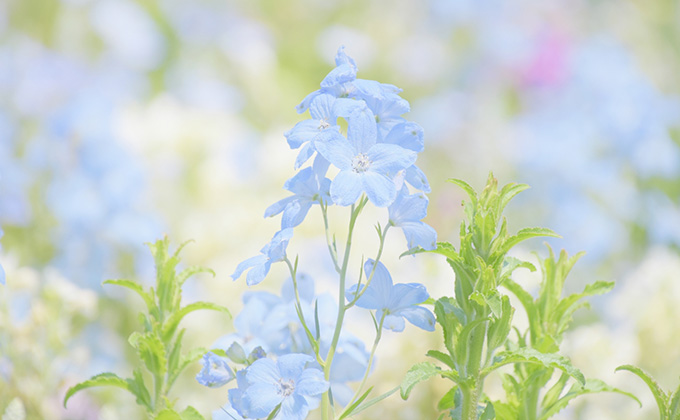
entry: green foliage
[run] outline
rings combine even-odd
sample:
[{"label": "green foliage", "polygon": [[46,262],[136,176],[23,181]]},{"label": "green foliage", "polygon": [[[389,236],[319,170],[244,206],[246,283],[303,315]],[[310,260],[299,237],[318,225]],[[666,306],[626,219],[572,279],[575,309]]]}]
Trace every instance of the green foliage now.
[{"label": "green foliage", "polygon": [[[588,285],[583,292],[562,298],[563,288],[568,273],[582,254],[570,258],[563,250],[557,260],[549,247],[549,257],[541,260],[543,279],[537,299],[510,278],[516,269],[536,270],[533,264],[507,255],[512,248],[530,238],[559,235],[547,228],[524,228],[513,234],[509,233],[503,212],[511,199],[529,187],[522,184],[509,184],[499,189],[497,180],[490,174],[487,184],[480,194],[464,181],[453,179],[449,181],[461,187],[470,198],[463,205],[466,220],[461,223],[459,250],[451,244],[443,242],[430,252],[444,256],[455,273],[455,297],[442,297],[434,302],[436,321],[441,326],[445,351],[435,349],[428,352],[428,356],[445,365],[445,370],[430,362],[414,365],[402,382],[401,393],[405,400],[418,382],[437,376],[451,379],[455,384],[437,405],[451,418],[465,420],[497,419],[514,420],[519,418],[530,420],[547,419],[566,406],[575,397],[589,393],[608,391],[630,395],[596,380],[588,379],[563,356],[558,354],[560,342],[576,310],[587,305],[583,298],[610,291],[614,283],[598,282]],[[500,367],[513,364],[514,374],[502,375],[507,401],[488,401],[483,393],[485,377]],[[516,296],[528,314],[530,329],[525,334],[517,331],[518,340],[514,343],[509,340],[514,312],[508,296],[502,293],[501,286]],[[542,391],[555,372],[562,372],[559,379],[548,391]],[[427,252],[421,249],[406,254]]]},{"label": "green foliage", "polygon": [[[144,330],[133,332],[127,340],[136,351],[140,361],[140,367],[134,369],[132,378],[124,379],[112,373],[103,373],[95,376],[70,388],[64,397],[64,406],[75,393],[83,389],[99,386],[113,386],[125,389],[135,396],[137,404],[145,408],[151,420],[201,420],[204,418],[191,406],[178,413],[168,397],[171,388],[178,376],[186,367],[200,359],[207,350],[203,348],[196,348],[182,354],[181,345],[185,330],[177,331],[180,322],[188,314],[201,308],[223,312],[230,315],[226,308],[212,303],[204,302],[197,302],[181,307],[182,284],[191,276],[198,273],[207,272],[214,275],[214,271],[198,267],[190,267],[177,274],[177,266],[180,261],[178,254],[187,243],[182,244],[172,255],[168,252],[169,240],[165,238],[149,246],[154,257],[156,269],[156,285],[146,290],[137,282],[125,279],[108,280],[103,283],[124,287],[137,293],[145,302],[147,312],[140,314],[140,322]],[[152,378],[152,384],[147,384],[143,370]]]},{"label": "green foliage", "polygon": [[653,378],[647,373],[638,367],[631,365],[623,365],[616,368],[616,371],[623,370],[631,372],[641,378],[647,385],[655,398],[659,411],[659,420],[680,420],[680,387],[673,392],[665,392]]}]

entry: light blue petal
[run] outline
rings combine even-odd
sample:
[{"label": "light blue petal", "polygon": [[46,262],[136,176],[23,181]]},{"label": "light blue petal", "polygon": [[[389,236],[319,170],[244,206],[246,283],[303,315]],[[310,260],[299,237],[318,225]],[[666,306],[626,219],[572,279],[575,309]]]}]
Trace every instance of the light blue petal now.
[{"label": "light blue petal", "polygon": [[339,205],[344,206],[350,205],[355,203],[359,197],[362,191],[362,176],[350,170],[343,170],[338,173],[331,183],[330,192],[331,198],[333,202]]},{"label": "light blue petal", "polygon": [[3,267],[0,264],[0,283],[4,285],[6,284],[6,275]]},{"label": "light blue petal", "polygon": [[403,187],[394,202],[389,208],[389,221],[395,226],[400,226],[404,223],[408,222],[419,221],[427,215],[427,208],[429,201],[427,197],[421,193],[409,195],[406,187]]},{"label": "light blue petal", "polygon": [[330,162],[326,159],[320,154],[317,154],[314,161],[312,165],[313,171],[318,180],[324,179],[330,165]]},{"label": "light blue petal", "polygon": [[265,278],[269,271],[271,263],[269,259],[267,259],[263,264],[254,266],[246,275],[246,282],[248,286],[252,286],[260,283]]},{"label": "light blue petal", "polygon": [[277,420],[304,420],[309,413],[309,407],[305,398],[300,395],[293,394],[283,400],[280,411],[274,419]]},{"label": "light blue petal", "polygon": [[389,314],[385,316],[383,323],[383,328],[385,328],[397,332],[402,332],[405,328],[405,322],[402,316]]},{"label": "light blue petal", "polygon": [[356,109],[348,118],[348,133],[347,138],[349,142],[354,148],[356,152],[362,153],[366,153],[369,149],[375,145],[377,138],[377,128],[374,114],[368,107],[363,106]]},{"label": "light blue petal", "polygon": [[269,244],[263,249],[263,253],[267,253],[266,254],[272,262],[276,262],[281,261],[285,258],[285,254],[287,246],[289,241],[293,235],[293,228],[281,228],[283,229],[276,233]]},{"label": "light blue petal", "polygon": [[[388,270],[380,261],[375,268],[375,272],[367,289],[357,302],[357,306],[368,309],[383,309],[387,307],[392,291],[392,280]],[[370,259],[364,263],[364,285],[368,280],[374,267],[374,260]]]},{"label": "light blue petal", "polygon": [[298,190],[298,186],[305,184],[314,176],[312,169],[308,167],[300,171],[294,176],[288,179],[284,184],[284,188],[289,191],[295,194],[299,194]]},{"label": "light blue petal", "polygon": [[[278,385],[271,383],[265,383],[259,382],[250,386],[244,391],[243,396],[244,401],[247,407],[248,417],[257,418],[265,418],[273,411],[276,406],[282,402],[283,398],[278,392]],[[258,359],[262,361],[266,359]]]},{"label": "light blue petal", "polygon": [[309,108],[310,114],[313,119],[320,120],[325,120],[328,124],[333,125],[337,125],[335,119],[333,119],[333,115],[332,111],[335,100],[336,102],[336,97],[329,94],[325,93],[315,97],[311,103]]},{"label": "light blue petal", "polygon": [[424,150],[423,130],[421,126],[412,122],[406,122],[402,123],[399,123],[394,126],[384,138],[384,143],[395,144],[402,147],[416,152],[420,152]]},{"label": "light blue petal", "polygon": [[412,165],[406,169],[405,179],[408,183],[414,187],[426,193],[432,192],[430,186],[426,176],[416,165]]},{"label": "light blue petal", "polygon": [[353,68],[350,64],[341,64],[329,72],[327,76],[323,79],[320,85],[322,89],[327,88],[331,88],[337,85],[348,82],[353,81],[356,77],[356,67]]},{"label": "light blue petal", "polygon": [[337,98],[333,104],[332,112],[333,118],[341,117],[347,119],[353,113],[359,109],[365,107],[365,103],[359,100],[348,98]]},{"label": "light blue petal", "polygon": [[[312,277],[304,273],[298,273],[296,277],[299,292],[301,300],[310,303],[314,301],[315,295],[315,284]],[[282,285],[281,294],[282,299],[288,303],[295,301],[294,285],[291,277]]]},{"label": "light blue petal", "polygon": [[246,378],[249,384],[253,385],[258,383],[277,384],[282,377],[276,362],[267,358],[263,358],[255,361],[246,371]]},{"label": "light blue petal", "polygon": [[281,225],[282,228],[291,228],[300,225],[305,218],[308,212],[312,205],[312,202],[307,200],[297,200],[290,203],[285,209],[282,216]]},{"label": "light blue petal", "polygon": [[330,130],[327,130],[318,136],[314,143],[316,150],[328,161],[341,170],[344,170],[350,168],[352,164],[352,160],[357,153],[357,152],[347,140],[345,137],[338,133]]},{"label": "light blue petal", "polygon": [[295,196],[291,196],[278,201],[273,204],[266,209],[264,216],[265,218],[272,217],[282,212],[286,207],[289,204],[297,198]]},{"label": "light blue petal", "polygon": [[416,161],[417,153],[396,145],[381,143],[375,145],[366,153],[371,162],[370,166],[370,170],[386,175],[391,178],[395,176],[397,172],[410,166]]},{"label": "light blue petal", "polygon": [[342,45],[338,48],[335,58],[336,67],[337,66],[339,66],[343,64],[347,64],[354,68],[356,72],[357,67],[355,60],[346,54],[344,50],[346,46]]},{"label": "light blue petal", "polygon": [[407,245],[408,249],[412,249],[418,246],[426,250],[432,250],[436,249],[437,233],[432,227],[422,222],[405,222],[400,225],[403,231],[407,241]]},{"label": "light blue petal", "polygon": [[317,95],[321,94],[321,90],[317,90],[307,95],[301,102],[301,103],[296,106],[296,110],[298,113],[302,113],[306,111],[309,107],[311,102]]},{"label": "light blue petal", "polygon": [[309,142],[311,143],[307,143],[303,146],[295,160],[294,169],[299,169],[304,163],[308,161],[310,157],[314,154],[316,150],[313,142]]},{"label": "light blue petal", "polygon": [[424,302],[430,297],[424,285],[417,283],[399,283],[393,286],[392,295],[389,304],[389,309],[393,313],[401,309]]},{"label": "light blue petal", "polygon": [[330,384],[324,378],[324,374],[320,369],[310,368],[304,370],[297,381],[295,391],[302,395],[313,396],[321,394],[328,390]]},{"label": "light blue petal", "polygon": [[320,123],[318,119],[310,119],[308,120],[300,121],[290,130],[285,133],[284,134],[291,149],[297,149],[304,143],[312,140],[321,130],[319,129]]},{"label": "light blue petal", "polygon": [[238,264],[234,272],[231,276],[233,280],[237,280],[241,276],[243,272],[249,268],[264,264],[268,259],[265,255],[259,255],[249,258]]},{"label": "light blue petal", "polygon": [[414,325],[424,330],[429,331],[434,331],[435,327],[435,318],[431,311],[423,307],[417,306],[413,306],[399,311],[399,314],[406,318],[410,322]]},{"label": "light blue petal", "polygon": [[281,377],[285,380],[292,380],[297,381],[304,369],[306,364],[314,360],[311,356],[304,354],[295,353],[291,354],[287,354],[280,357],[277,362],[278,367]]},{"label": "light blue petal", "polygon": [[385,175],[370,170],[361,174],[361,184],[369,199],[376,207],[387,207],[395,200],[397,193],[396,187],[393,181]]}]

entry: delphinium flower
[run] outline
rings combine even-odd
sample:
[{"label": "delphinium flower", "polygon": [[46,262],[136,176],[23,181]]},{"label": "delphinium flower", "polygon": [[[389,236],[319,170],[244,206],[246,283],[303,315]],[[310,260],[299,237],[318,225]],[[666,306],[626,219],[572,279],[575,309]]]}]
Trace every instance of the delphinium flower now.
[{"label": "delphinium flower", "polygon": [[323,372],[319,369],[306,366],[315,360],[309,355],[293,353],[281,356],[276,361],[266,358],[257,360],[240,376],[239,387],[230,391],[230,401],[241,416],[248,418],[264,418],[268,416],[278,407],[278,414],[273,418],[279,420],[302,420],[306,418],[314,399],[329,389],[329,383],[324,380]]},{"label": "delphinium flower", "polygon": [[[427,309],[418,305],[428,300],[429,295],[422,284],[414,283],[402,283],[394,284],[386,267],[380,261],[376,266],[373,260],[368,260],[364,265],[364,270],[367,277],[375,270],[372,281],[363,294],[357,301],[356,305],[367,309],[376,310],[376,319],[380,320],[384,318],[383,327],[398,332],[404,331],[405,325],[404,318],[418,327],[428,331],[434,331],[435,320],[433,314]],[[348,297],[353,298],[357,293],[356,285],[348,289]]]},{"label": "delphinium flower", "polygon": [[240,263],[237,267],[235,271],[231,276],[234,280],[238,279],[244,271],[250,269],[246,277],[247,284],[251,286],[260,283],[265,277],[269,271],[272,263],[282,261],[285,256],[285,252],[289,241],[293,234],[293,228],[285,228],[275,234],[271,241],[260,250],[261,254],[250,258]]},{"label": "delphinium flower", "polygon": [[197,381],[202,385],[213,388],[214,387],[221,387],[230,381],[235,378],[233,371],[229,365],[227,359],[208,351],[203,357],[201,361],[203,368],[196,377]]},{"label": "delphinium flower", "polygon": [[[393,285],[387,269],[379,261],[389,229],[396,226],[404,231],[409,248],[434,249],[436,241],[436,232],[420,220],[426,216],[427,199],[423,193],[431,190],[424,173],[415,166],[417,155],[424,147],[424,133],[419,125],[402,117],[409,109],[409,103],[399,96],[400,89],[392,85],[357,78],[357,65],[340,47],[336,56],[336,67],[321,82],[320,89],[307,96],[297,108],[298,112],[310,111],[311,118],[301,122],[285,134],[290,148],[301,149],[294,166],[296,170],[314,156],[313,164],[302,169],[285,183],[285,188],[294,194],[271,205],[265,212],[266,218],[282,213],[281,230],[259,254],[240,263],[232,276],[235,281],[248,269],[247,284],[254,285],[264,280],[272,262],[285,262],[292,278],[284,287],[281,298],[267,297],[268,307],[254,310],[247,305],[245,318],[237,318],[237,334],[223,338],[217,347],[225,348],[242,339],[238,336],[248,329],[256,334],[275,329],[280,345],[263,345],[268,357],[252,361],[237,356],[232,361],[247,365],[236,373],[238,387],[229,391],[230,406],[244,418],[271,416],[278,419],[303,419],[319,399],[311,398],[321,394],[321,418],[332,418],[331,398],[338,407],[345,407],[344,418],[357,407],[373,364],[383,327],[397,331],[404,330],[404,318],[427,331],[434,330],[434,315],[420,305],[429,298],[424,286],[414,283]],[[305,220],[316,203],[323,217],[327,246],[335,273],[339,277],[337,298],[326,294],[316,296],[313,292],[313,282],[298,271],[299,256],[291,261],[285,252],[293,230]],[[367,204],[387,209],[388,220],[377,228],[380,242],[374,269],[366,265],[366,281],[360,290],[346,290],[352,230],[359,215]],[[354,306],[376,310],[380,324],[370,353],[363,342],[343,329],[344,312]],[[307,362],[318,380],[316,389],[295,399],[288,377],[276,371],[277,363],[290,360],[291,354],[297,358],[297,373]],[[350,208],[350,231],[342,259],[328,220],[328,208],[334,205]],[[350,387],[348,383],[360,381],[359,385]]]}]

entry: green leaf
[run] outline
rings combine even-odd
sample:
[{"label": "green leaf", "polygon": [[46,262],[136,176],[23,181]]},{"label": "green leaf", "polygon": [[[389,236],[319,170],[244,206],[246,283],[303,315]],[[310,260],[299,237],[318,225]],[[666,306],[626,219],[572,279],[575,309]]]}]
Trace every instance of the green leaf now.
[{"label": "green leaf", "polygon": [[247,356],[242,346],[238,343],[234,341],[226,351],[226,356],[230,359],[235,363],[242,364],[246,364],[247,360]]},{"label": "green leaf", "polygon": [[437,409],[441,411],[446,410],[452,409],[456,407],[456,403],[455,398],[458,387],[454,386],[448,391],[444,395],[440,400],[437,405]]},{"label": "green leaf", "polygon": [[145,292],[142,286],[138,283],[134,281],[126,279],[110,279],[104,281],[103,284],[111,284],[120,286],[131,290],[135,292],[141,296],[150,312],[154,309],[155,305],[153,298],[149,293]]},{"label": "green leaf", "polygon": [[395,387],[389,391],[358,406],[353,412],[353,414],[357,414],[362,411],[374,405],[388,397],[393,394],[401,388],[399,387]]},{"label": "green leaf", "polygon": [[401,397],[405,400],[409,397],[410,393],[415,385],[420,382],[441,374],[442,370],[438,367],[430,362],[421,362],[411,367],[402,382],[400,388]]},{"label": "green leaf", "polygon": [[202,347],[201,347],[190,350],[187,354],[180,357],[179,363],[175,371],[168,379],[168,384],[172,385],[177,378],[186,367],[202,358],[204,354],[208,352],[208,350]]},{"label": "green leaf", "polygon": [[210,302],[194,302],[182,308],[178,311],[173,313],[172,314],[163,325],[162,335],[165,341],[169,341],[172,335],[175,331],[183,317],[194,311],[203,309],[219,311],[225,313],[230,317],[232,316],[227,308]]},{"label": "green leaf", "polygon": [[211,269],[199,266],[192,266],[186,268],[179,273],[176,278],[176,282],[181,286],[190,277],[199,273],[210,273],[214,277],[216,276],[215,272]]},{"label": "green leaf", "polygon": [[341,420],[353,414],[353,410],[357,408],[367,397],[370,393],[374,387],[370,387],[367,391],[362,394],[357,400],[345,409],[338,419],[339,420]]},{"label": "green leaf", "polygon": [[616,368],[615,371],[623,370],[631,372],[641,378],[647,385],[655,398],[660,414],[660,420],[668,420],[668,403],[669,397],[652,377],[640,368],[632,365],[623,365]]},{"label": "green leaf", "polygon": [[498,211],[499,215],[505,208],[511,199],[523,191],[530,188],[527,184],[520,184],[510,183],[505,185],[502,189],[500,193],[500,198]]},{"label": "green leaf", "polygon": [[491,321],[488,329],[487,338],[488,347],[489,351],[493,351],[505,343],[510,332],[512,319],[514,312],[514,308],[510,305],[509,297],[504,295],[501,299],[501,303],[500,316],[496,319]]},{"label": "green leaf", "polygon": [[638,402],[642,406],[641,402],[632,394],[610,386],[598,379],[588,379],[583,386],[576,384],[572,386],[568,393],[542,412],[538,420],[546,420],[553,416],[568,405],[570,401],[577,397],[582,395],[603,392],[615,392],[632,398]]},{"label": "green leaf", "polygon": [[451,178],[446,181],[456,185],[463,189],[467,194],[470,199],[473,206],[476,206],[478,199],[477,200],[477,195],[474,189],[468,184],[465,181],[458,179]]},{"label": "green leaf", "polygon": [[538,364],[548,368],[557,368],[568,374],[584,386],[586,382],[584,375],[578,369],[574,367],[568,359],[563,356],[553,353],[543,353],[531,348],[521,348],[516,350],[501,352],[494,359],[494,363],[490,366],[482,370],[479,374],[483,377],[487,375],[492,371],[504,365],[518,363],[527,363]]},{"label": "green leaf", "polygon": [[164,345],[158,337],[153,332],[142,334],[133,331],[128,340],[132,346],[136,349],[139,356],[149,371],[155,376],[159,378],[166,374],[167,362]]},{"label": "green leaf", "polygon": [[444,338],[444,343],[447,349],[452,356],[455,354],[455,347],[454,338],[457,337],[457,333],[461,326],[462,320],[465,321],[465,314],[457,305],[454,299],[448,297],[444,297],[435,302],[435,308],[434,308],[437,321],[442,327]]},{"label": "green leaf", "polygon": [[564,299],[561,300],[557,306],[552,312],[552,321],[558,325],[558,330],[555,332],[559,334],[566,329],[571,321],[571,317],[576,310],[586,305],[585,303],[578,304],[578,301],[586,297],[607,293],[613,289],[615,282],[598,281],[587,285],[582,293],[573,294]]},{"label": "green leaf", "polygon": [[536,237],[562,237],[550,229],[546,228],[527,228],[519,230],[517,234],[508,238],[502,245],[498,251],[499,255],[504,255],[511,249],[516,245],[525,240]]},{"label": "green leaf", "polygon": [[668,408],[669,412],[670,420],[680,420],[680,385],[672,395],[670,399],[669,407]]},{"label": "green leaf", "polygon": [[131,393],[135,395],[137,404],[146,407],[148,411],[153,411],[152,403],[150,394],[144,382],[140,368],[133,369],[133,378],[125,379],[128,385],[128,389]]},{"label": "green leaf", "polygon": [[182,420],[205,420],[203,416],[193,407],[189,406],[185,408],[180,415]]},{"label": "green leaf", "polygon": [[455,369],[455,365],[453,360],[450,355],[444,353],[440,351],[434,350],[430,350],[425,354],[428,356],[440,361],[445,364],[452,369]]},{"label": "green leaf", "polygon": [[488,402],[480,418],[480,420],[494,420],[496,417],[495,413],[494,406],[491,402]]},{"label": "green leaf", "polygon": [[166,408],[157,414],[154,420],[182,420],[182,418],[179,413],[178,413],[172,409],[168,408]]},{"label": "green leaf", "polygon": [[76,393],[81,390],[88,388],[100,386],[112,386],[121,388],[130,391],[128,382],[125,379],[121,378],[114,373],[106,372],[94,376],[87,380],[69,388],[65,395],[63,403],[66,408],[67,401]]}]

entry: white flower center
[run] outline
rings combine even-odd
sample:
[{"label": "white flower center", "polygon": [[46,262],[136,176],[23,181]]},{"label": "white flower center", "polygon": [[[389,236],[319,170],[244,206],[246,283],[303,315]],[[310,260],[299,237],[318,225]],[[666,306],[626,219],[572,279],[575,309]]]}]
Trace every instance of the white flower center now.
[{"label": "white flower center", "polygon": [[321,122],[320,123],[318,129],[320,130],[324,130],[330,127],[330,126],[329,122],[324,119],[319,121]]},{"label": "white flower center", "polygon": [[295,387],[295,383],[292,379],[287,381],[283,380],[285,379],[280,379],[278,383],[279,387],[278,393],[282,396],[287,397],[294,393]]},{"label": "white flower center", "polygon": [[356,173],[362,173],[368,170],[370,166],[371,162],[366,154],[361,153],[355,156],[352,160],[352,170]]}]

